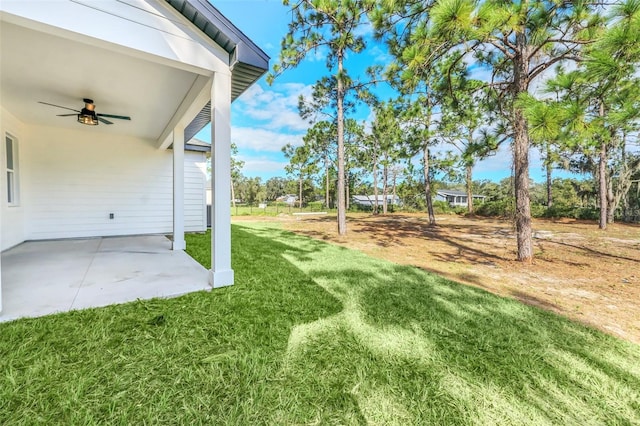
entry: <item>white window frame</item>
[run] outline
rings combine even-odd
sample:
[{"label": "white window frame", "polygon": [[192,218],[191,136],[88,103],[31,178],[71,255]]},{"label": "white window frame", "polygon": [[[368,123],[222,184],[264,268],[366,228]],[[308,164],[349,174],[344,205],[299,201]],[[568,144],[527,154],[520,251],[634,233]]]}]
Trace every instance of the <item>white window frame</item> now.
[{"label": "white window frame", "polygon": [[[19,194],[19,178],[18,145],[17,139],[9,133],[5,133],[4,150],[5,148],[5,162],[4,160],[7,194],[5,200],[9,206],[19,206],[20,197]],[[11,144],[11,158],[12,168],[9,168],[9,152],[6,148],[9,141]]]}]

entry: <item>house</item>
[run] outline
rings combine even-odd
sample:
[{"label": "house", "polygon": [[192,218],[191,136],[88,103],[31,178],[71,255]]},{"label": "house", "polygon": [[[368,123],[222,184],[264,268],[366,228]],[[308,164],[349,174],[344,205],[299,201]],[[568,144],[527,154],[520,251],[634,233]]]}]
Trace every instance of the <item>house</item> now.
[{"label": "house", "polygon": [[298,196],[294,194],[287,194],[276,198],[276,202],[284,203],[289,205],[291,206],[295,205],[298,201]]},{"label": "house", "polygon": [[[454,207],[456,206],[460,206],[467,207],[467,202],[468,196],[466,192],[454,190],[438,190],[435,197],[435,201],[443,201],[448,202],[450,206]],[[483,195],[479,195],[474,194],[472,195],[474,203],[477,201],[481,203],[484,202],[487,197]]]},{"label": "house", "polygon": [[[25,241],[140,234],[173,234],[172,250],[185,249],[184,232],[205,229],[203,155],[208,148],[213,159],[211,182],[213,198],[212,264],[208,277],[213,288],[233,284],[230,253],[230,103],[267,72],[269,57],[206,0],[105,0],[98,2],[70,0],[36,2],[11,0],[0,2],[0,132],[3,138],[0,147],[0,250],[6,250]],[[207,147],[190,140],[211,121],[211,145]]]},{"label": "house", "polygon": [[[376,195],[356,195],[352,197],[352,204],[362,207],[373,207],[376,202]],[[388,207],[392,205],[396,206],[400,206],[401,202],[400,198],[396,195],[388,194],[386,197]],[[377,202],[378,206],[382,206],[385,198],[384,195],[379,194],[377,197]]]}]

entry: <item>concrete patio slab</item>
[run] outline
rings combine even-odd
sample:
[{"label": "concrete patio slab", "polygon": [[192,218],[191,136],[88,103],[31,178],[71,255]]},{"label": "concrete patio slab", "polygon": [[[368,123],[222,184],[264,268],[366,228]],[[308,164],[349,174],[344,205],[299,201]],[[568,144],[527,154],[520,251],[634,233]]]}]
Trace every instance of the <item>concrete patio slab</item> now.
[{"label": "concrete patio slab", "polygon": [[0,314],[0,322],[23,317],[36,317],[59,312],[108,305],[158,297],[173,297],[200,290],[211,290],[208,281],[208,271],[183,251],[171,251],[171,241],[160,235],[152,235],[27,242],[2,253],[2,286],[3,310]]}]

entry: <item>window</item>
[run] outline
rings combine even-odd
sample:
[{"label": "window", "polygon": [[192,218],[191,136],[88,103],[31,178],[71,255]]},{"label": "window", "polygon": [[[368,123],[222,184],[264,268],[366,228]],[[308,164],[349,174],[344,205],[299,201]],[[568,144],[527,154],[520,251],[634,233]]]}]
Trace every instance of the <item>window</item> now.
[{"label": "window", "polygon": [[14,205],[18,204],[18,200],[17,169],[18,165],[17,156],[17,141],[11,136],[7,134],[5,137],[6,167],[7,183],[7,200],[9,205]]}]

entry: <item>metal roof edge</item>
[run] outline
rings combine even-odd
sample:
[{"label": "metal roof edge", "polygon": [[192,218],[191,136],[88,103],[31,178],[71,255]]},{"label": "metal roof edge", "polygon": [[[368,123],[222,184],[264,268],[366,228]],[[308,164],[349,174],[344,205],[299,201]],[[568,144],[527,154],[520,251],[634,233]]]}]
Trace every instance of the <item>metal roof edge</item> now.
[{"label": "metal roof edge", "polygon": [[[230,59],[233,58],[239,62],[247,64],[262,69],[266,72],[269,68],[269,61],[270,57],[216,8],[208,0],[166,0],[167,2],[203,32],[230,54]],[[191,6],[195,12],[188,10],[187,5]]]},{"label": "metal roof edge", "polygon": [[[231,79],[232,81],[231,94],[232,102],[236,99],[263,76],[269,69],[269,56],[207,0],[164,0],[214,42],[223,48],[229,55],[229,62],[232,73]],[[209,102],[185,129],[185,137],[187,141],[196,135],[211,119],[211,103]]]},{"label": "metal roof edge", "polygon": [[[466,192],[457,190],[449,190],[443,189],[445,190],[437,190],[436,193],[439,194],[455,196],[466,196],[467,194]],[[473,197],[488,197],[488,196],[480,194],[472,194]]]}]

